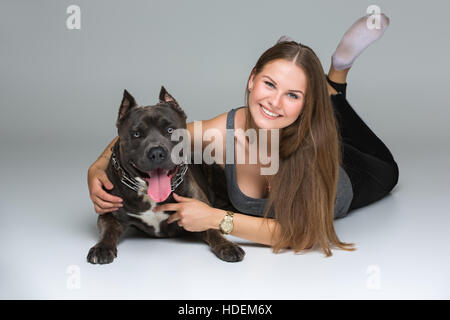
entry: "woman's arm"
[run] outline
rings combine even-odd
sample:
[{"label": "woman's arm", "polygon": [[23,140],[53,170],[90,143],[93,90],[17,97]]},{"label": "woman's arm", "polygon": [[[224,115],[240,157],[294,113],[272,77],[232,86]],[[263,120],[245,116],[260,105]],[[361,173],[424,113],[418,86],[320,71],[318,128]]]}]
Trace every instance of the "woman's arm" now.
[{"label": "woman's arm", "polygon": [[[240,213],[234,213],[233,218],[233,224],[234,226],[231,235],[265,245],[272,246],[279,236],[279,223],[275,219],[258,217],[251,216]],[[214,226],[215,229],[219,229],[220,223],[226,214],[226,210],[219,210],[216,219]]]},{"label": "woman's arm", "polygon": [[91,166],[88,170],[88,185],[90,197],[94,205],[95,213],[102,214],[118,210],[122,205],[122,198],[114,196],[103,190],[103,185],[108,190],[113,189],[113,185],[107,177],[106,170],[112,153],[110,149],[118,139],[116,136],[103,152]]},{"label": "woman's arm", "polygon": [[[211,229],[220,230],[220,224],[226,214],[225,210],[212,207],[206,203],[196,199],[180,196],[174,192],[173,195],[177,203],[167,203],[158,205],[152,209],[154,212],[163,211],[175,211],[167,220],[168,223],[176,223],[187,231],[194,232],[199,232]],[[274,219],[250,216],[240,213],[234,213],[233,218],[233,228],[231,235],[252,241],[258,243],[271,246],[278,240],[279,234],[279,223]]]},{"label": "woman's arm", "polygon": [[111,151],[111,147],[115,144],[118,139],[118,136],[116,136],[97,159],[91,166],[91,167],[96,166],[105,170],[106,170],[107,167],[112,153]]}]

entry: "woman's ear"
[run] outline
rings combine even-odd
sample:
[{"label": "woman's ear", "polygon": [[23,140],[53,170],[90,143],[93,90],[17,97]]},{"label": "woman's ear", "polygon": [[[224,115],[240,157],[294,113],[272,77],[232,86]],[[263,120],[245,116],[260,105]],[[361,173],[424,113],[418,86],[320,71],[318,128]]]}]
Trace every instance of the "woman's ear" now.
[{"label": "woman's ear", "polygon": [[248,90],[251,92],[253,90],[254,82],[254,69],[253,69],[250,76],[248,83]]}]

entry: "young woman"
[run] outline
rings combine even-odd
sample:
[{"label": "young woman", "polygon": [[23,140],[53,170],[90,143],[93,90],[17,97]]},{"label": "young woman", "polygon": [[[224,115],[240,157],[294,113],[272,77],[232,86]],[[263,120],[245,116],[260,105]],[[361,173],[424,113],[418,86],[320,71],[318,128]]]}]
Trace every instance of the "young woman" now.
[{"label": "young woman", "polygon": [[[378,28],[369,29],[367,23],[368,15],[356,21],[344,35],[333,56],[329,73],[325,75],[320,62],[313,50],[284,36],[272,47],[262,54],[249,76],[246,92],[246,105],[202,122],[203,130],[214,128],[220,130],[225,139],[223,155],[233,158],[236,150],[243,150],[248,160],[249,145],[247,140],[234,139],[234,135],[227,136],[227,129],[257,129],[279,130],[279,168],[276,174],[269,176],[260,175],[260,170],[263,166],[259,161],[255,164],[222,164],[225,171],[228,194],[231,202],[238,212],[229,215],[225,210],[213,208],[199,200],[173,195],[177,203],[159,205],[153,211],[176,211],[169,219],[170,223],[177,223],[188,231],[202,231],[212,228],[219,229],[225,218],[233,221],[232,235],[271,246],[275,252],[289,247],[296,252],[319,246],[327,256],[331,255],[331,247],[354,251],[353,244],[341,242],[336,235],[333,224],[334,219],[346,216],[349,211],[369,204],[386,196],[397,184],[399,171],[390,151],[355,112],[346,99],[346,77],[356,57],[373,42],[382,36],[389,23],[389,19],[381,13]],[[109,190],[114,188],[104,173],[111,155],[110,148],[115,142],[116,137],[89,169],[88,182],[91,199],[98,214],[115,211],[121,204],[121,199],[102,190],[102,186]],[[195,136],[192,122],[187,125],[191,136]],[[202,142],[204,147],[210,142]]]}]

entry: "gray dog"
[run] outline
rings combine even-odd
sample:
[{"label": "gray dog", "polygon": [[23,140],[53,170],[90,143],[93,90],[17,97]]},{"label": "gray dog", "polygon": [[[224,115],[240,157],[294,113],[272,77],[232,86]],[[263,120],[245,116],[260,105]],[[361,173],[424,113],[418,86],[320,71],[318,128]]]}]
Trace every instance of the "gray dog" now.
[{"label": "gray dog", "polygon": [[[151,210],[158,204],[176,202],[171,194],[175,189],[178,195],[197,199],[215,207],[221,207],[217,194],[226,194],[225,190],[211,190],[225,184],[222,169],[217,165],[174,163],[171,156],[172,149],[179,142],[170,140],[171,133],[176,129],[186,129],[186,115],[172,96],[162,86],[158,104],[151,106],[138,106],[131,94],[125,90],[116,123],[119,139],[112,149],[112,155],[106,171],[108,177],[115,187],[108,192],[123,199],[123,206],[116,211],[99,216],[97,223],[101,240],[88,252],[87,261],[94,264],[111,263],[117,255],[117,244],[122,234],[131,226],[138,228],[153,237],[168,237],[179,236],[189,233],[175,223],[168,224],[167,219],[173,211],[155,212]],[[216,256],[225,261],[232,262],[241,261],[245,254],[242,248],[224,238],[218,230],[211,229],[206,231],[193,233],[207,243]]]}]

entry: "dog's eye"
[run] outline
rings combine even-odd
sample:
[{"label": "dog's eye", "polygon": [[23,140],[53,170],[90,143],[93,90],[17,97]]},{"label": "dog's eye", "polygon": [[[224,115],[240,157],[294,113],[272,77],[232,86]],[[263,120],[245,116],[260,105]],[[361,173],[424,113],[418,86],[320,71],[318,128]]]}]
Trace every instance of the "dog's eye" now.
[{"label": "dog's eye", "polygon": [[170,134],[175,130],[171,127],[169,127],[168,129],[167,127],[167,132]]},{"label": "dog's eye", "polygon": [[137,138],[141,137],[141,133],[138,131],[134,131],[133,136],[133,137]]}]

